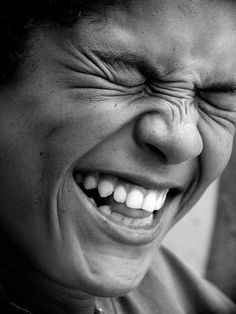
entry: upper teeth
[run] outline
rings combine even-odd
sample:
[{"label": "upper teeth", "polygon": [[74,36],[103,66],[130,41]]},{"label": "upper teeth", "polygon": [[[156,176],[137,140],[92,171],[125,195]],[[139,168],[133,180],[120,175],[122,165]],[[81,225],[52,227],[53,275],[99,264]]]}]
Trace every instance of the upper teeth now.
[{"label": "upper teeth", "polygon": [[125,203],[127,207],[137,209],[142,209],[148,212],[154,212],[154,210],[160,210],[164,204],[168,190],[169,189],[155,190],[149,190],[142,187],[127,183],[127,182],[119,180],[117,177],[109,175],[100,176],[96,173],[92,173],[87,175],[82,178],[82,176],[78,174],[75,178],[76,178],[77,183],[83,183],[85,189],[87,190],[97,188],[99,193],[100,197],[107,197],[113,194],[114,201],[121,203]]}]

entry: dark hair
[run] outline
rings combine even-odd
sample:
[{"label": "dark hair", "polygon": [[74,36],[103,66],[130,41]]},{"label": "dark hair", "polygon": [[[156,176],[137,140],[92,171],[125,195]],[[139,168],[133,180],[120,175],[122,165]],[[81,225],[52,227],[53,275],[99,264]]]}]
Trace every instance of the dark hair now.
[{"label": "dark hair", "polygon": [[118,1],[106,0],[35,0],[37,1],[27,0],[16,1],[12,0],[5,0],[0,5],[0,38],[1,42],[0,51],[0,85],[5,85],[12,81],[16,73],[19,66],[23,61],[25,57],[25,49],[27,40],[34,29],[41,23],[45,22],[60,25],[66,27],[72,27],[76,22],[81,14],[85,14],[91,12],[104,8],[108,5],[112,5]]}]

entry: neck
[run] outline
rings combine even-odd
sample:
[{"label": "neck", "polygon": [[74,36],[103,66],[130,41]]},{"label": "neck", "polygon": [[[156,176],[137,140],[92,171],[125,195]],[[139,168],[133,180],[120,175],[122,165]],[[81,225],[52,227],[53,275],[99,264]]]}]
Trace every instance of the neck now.
[{"label": "neck", "polygon": [[43,314],[49,313],[53,314],[64,313],[76,314],[80,313],[87,314],[93,314],[95,306],[95,298],[87,294],[76,289],[71,289],[60,284],[50,279],[24,262],[20,259],[11,257],[6,250],[2,251],[3,247],[0,247],[1,251],[4,252],[4,260],[1,260],[0,271],[1,283],[7,298],[16,305],[27,310],[33,314]]}]

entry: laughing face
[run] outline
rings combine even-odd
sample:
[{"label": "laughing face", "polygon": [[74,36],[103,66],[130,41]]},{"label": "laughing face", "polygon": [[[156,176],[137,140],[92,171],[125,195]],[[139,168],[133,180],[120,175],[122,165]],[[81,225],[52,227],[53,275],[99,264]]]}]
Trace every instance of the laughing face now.
[{"label": "laughing face", "polygon": [[137,286],[149,267],[152,258],[166,233],[175,222],[190,209],[211,182],[222,172],[230,157],[236,118],[236,5],[231,1],[176,1],[138,0],[128,6],[107,8],[106,17],[101,14],[86,15],[71,29],[42,26],[35,30],[29,43],[28,57],[21,68],[19,80],[16,85],[0,90],[0,160],[1,164],[0,181],[0,196],[1,200],[0,223],[4,233],[33,266],[26,276],[33,276],[34,270],[39,269],[41,276],[71,290],[76,289],[89,294],[109,296],[123,294]]}]

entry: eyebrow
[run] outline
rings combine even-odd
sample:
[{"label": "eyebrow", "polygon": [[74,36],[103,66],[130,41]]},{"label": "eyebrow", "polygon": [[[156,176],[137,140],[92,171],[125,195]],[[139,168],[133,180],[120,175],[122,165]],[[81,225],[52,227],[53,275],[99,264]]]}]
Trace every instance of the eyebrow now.
[{"label": "eyebrow", "polygon": [[114,63],[118,65],[125,66],[129,68],[137,69],[141,72],[146,76],[156,76],[160,75],[157,65],[156,67],[149,63],[145,58],[145,57],[137,53],[128,51],[126,52],[112,49],[102,51],[94,49],[91,51],[100,59],[106,63],[110,65],[114,65]]},{"label": "eyebrow", "polygon": [[93,53],[98,57],[105,62],[109,64],[111,64],[115,62],[120,63],[118,62],[132,66],[138,65],[141,63],[143,63],[143,58],[134,53],[118,51],[106,51],[92,50]]},{"label": "eyebrow", "polygon": [[[126,52],[113,49],[109,48],[104,50],[100,50],[92,49],[92,52],[99,58],[106,63],[111,65],[116,64],[125,66],[129,68],[136,68],[140,70],[144,74],[148,77],[148,76],[157,77],[162,77],[161,72],[155,64],[150,64],[143,56],[136,53],[130,52]],[[207,93],[221,94],[229,94],[236,95],[236,81],[230,80],[224,82],[215,82],[201,88],[197,88],[202,92]]]}]

